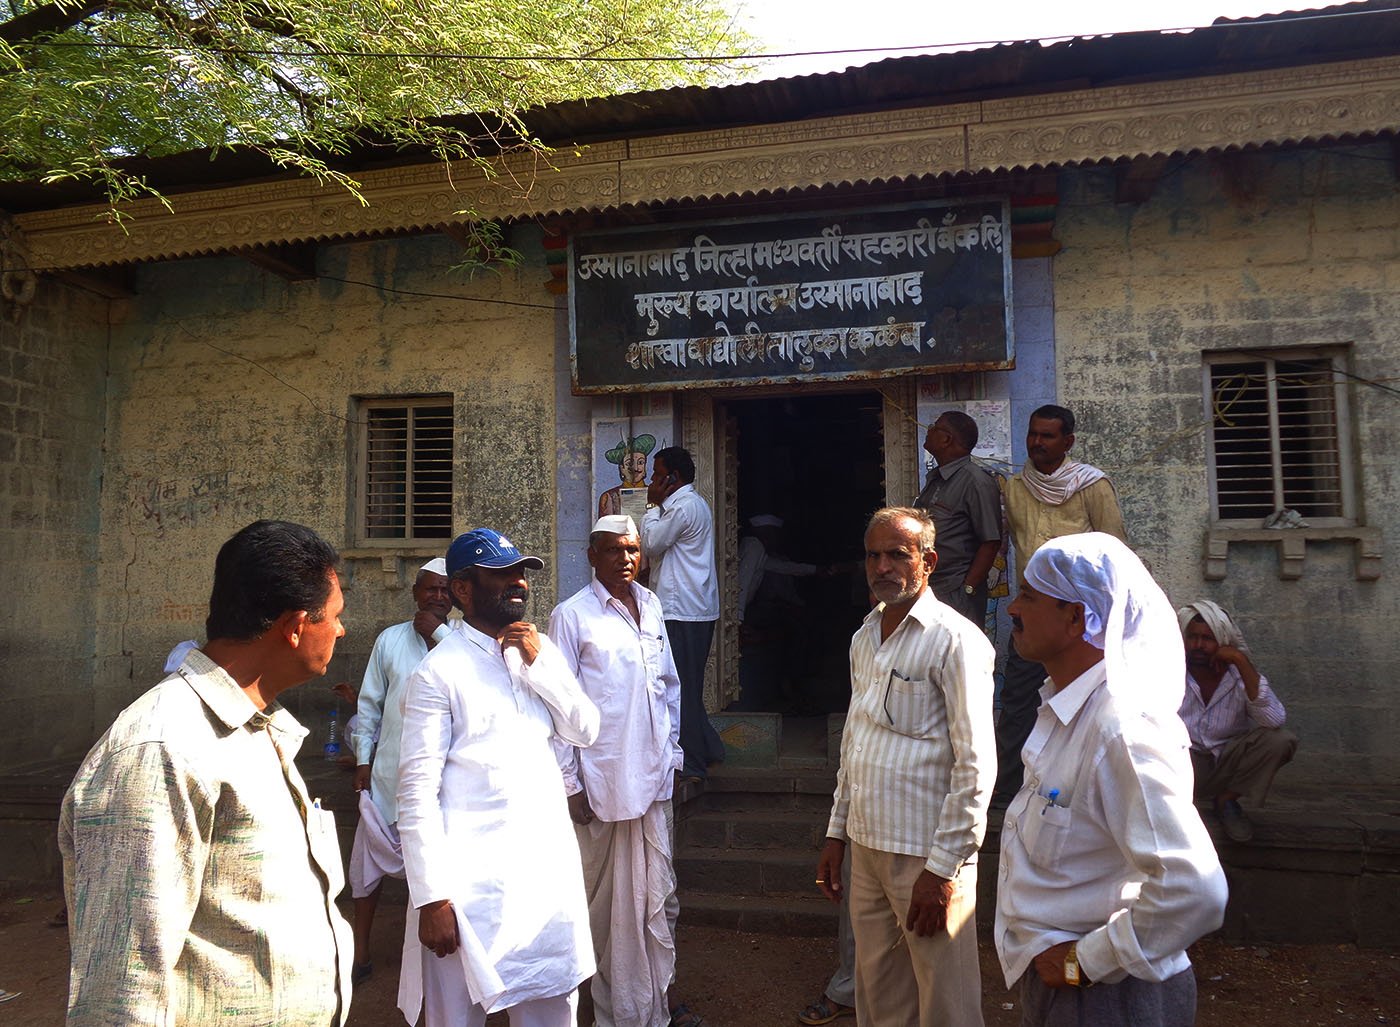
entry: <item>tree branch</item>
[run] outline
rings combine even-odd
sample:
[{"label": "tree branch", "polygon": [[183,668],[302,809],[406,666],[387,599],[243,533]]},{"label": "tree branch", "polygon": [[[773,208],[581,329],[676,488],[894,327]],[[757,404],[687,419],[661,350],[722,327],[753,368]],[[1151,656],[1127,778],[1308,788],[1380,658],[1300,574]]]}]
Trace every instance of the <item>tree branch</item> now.
[{"label": "tree branch", "polygon": [[81,0],[72,4],[49,3],[0,24],[0,39],[9,44],[22,43],[41,35],[59,32],[78,25],[92,15],[109,7],[112,0]]}]

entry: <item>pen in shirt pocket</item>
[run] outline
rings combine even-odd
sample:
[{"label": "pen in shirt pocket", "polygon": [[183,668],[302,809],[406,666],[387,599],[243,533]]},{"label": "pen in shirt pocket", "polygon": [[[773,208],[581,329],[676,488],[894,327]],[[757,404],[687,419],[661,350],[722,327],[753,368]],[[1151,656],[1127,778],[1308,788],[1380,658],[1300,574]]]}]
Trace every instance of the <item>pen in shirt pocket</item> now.
[{"label": "pen in shirt pocket", "polygon": [[1041,813],[1042,817],[1050,807],[1059,805],[1057,801],[1061,791],[1057,788],[1052,788],[1045,794],[1046,804],[1042,808]]}]

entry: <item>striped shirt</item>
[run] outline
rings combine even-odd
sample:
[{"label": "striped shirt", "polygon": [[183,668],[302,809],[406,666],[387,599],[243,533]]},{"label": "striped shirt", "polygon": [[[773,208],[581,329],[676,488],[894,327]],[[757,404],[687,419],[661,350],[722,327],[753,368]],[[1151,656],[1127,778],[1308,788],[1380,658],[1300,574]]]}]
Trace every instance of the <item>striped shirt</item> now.
[{"label": "striped shirt", "polygon": [[1192,748],[1218,757],[1231,740],[1257,727],[1276,728],[1284,725],[1286,717],[1284,706],[1271,689],[1267,679],[1261,674],[1257,700],[1249,700],[1239,669],[1232,666],[1226,670],[1208,704],[1203,701],[1199,686],[1188,670],[1180,715],[1186,726]]},{"label": "striped shirt", "polygon": [[880,637],[883,604],[873,609],[853,637],[850,652],[852,697],[844,734],[828,837],[852,841],[880,851],[925,857],[928,871],[951,880],[963,864],[973,860],[985,832],[988,803],[996,768],[992,715],[994,650],[978,627],[937,600],[926,588],[906,617],[882,643]]}]

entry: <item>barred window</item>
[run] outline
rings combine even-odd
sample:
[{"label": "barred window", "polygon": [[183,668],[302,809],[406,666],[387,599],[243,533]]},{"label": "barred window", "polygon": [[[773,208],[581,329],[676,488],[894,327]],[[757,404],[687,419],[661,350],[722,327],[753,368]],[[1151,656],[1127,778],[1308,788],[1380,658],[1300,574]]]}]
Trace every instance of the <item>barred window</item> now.
[{"label": "barred window", "polygon": [[1343,352],[1334,349],[1300,348],[1295,350],[1254,353],[1223,352],[1206,354],[1206,389],[1210,429],[1209,448],[1213,515],[1217,521],[1260,526],[1265,518],[1283,508],[1293,509],[1314,526],[1352,524],[1356,517],[1350,456]]},{"label": "barred window", "polygon": [[359,531],[362,541],[442,539],[451,537],[453,484],[453,408],[450,396],[361,400],[359,407]]}]

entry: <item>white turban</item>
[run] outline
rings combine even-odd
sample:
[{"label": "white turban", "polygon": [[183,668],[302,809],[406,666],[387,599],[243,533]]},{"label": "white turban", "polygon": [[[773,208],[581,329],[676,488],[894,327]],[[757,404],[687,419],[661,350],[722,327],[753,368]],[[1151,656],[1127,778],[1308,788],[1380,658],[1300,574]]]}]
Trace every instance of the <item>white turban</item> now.
[{"label": "white turban", "polygon": [[447,577],[447,571],[445,558],[439,557],[430,560],[420,567],[419,574],[426,572]]},{"label": "white turban", "polygon": [[1240,630],[1226,610],[1210,600],[1199,599],[1180,608],[1177,612],[1178,622],[1183,638],[1191,621],[1199,617],[1211,631],[1220,646],[1231,646],[1247,653],[1249,649]]},{"label": "white turban", "polygon": [[1106,533],[1094,532],[1057,537],[1039,547],[1024,569],[1025,581],[1040,593],[1084,606],[1085,640],[1104,651],[1109,689],[1136,708],[1162,716],[1176,717],[1183,696],[1185,676],[1184,650],[1171,603],[1138,558],[1122,541]]}]

